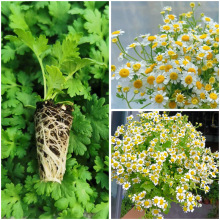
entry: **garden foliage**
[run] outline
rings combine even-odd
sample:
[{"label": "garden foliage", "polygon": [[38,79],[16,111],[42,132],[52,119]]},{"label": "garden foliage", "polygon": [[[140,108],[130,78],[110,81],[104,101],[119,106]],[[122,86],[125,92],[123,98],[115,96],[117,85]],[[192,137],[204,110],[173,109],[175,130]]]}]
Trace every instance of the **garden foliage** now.
[{"label": "garden foliage", "polygon": [[[108,2],[77,2],[55,1],[45,2],[2,2],[2,119],[2,218],[82,218],[89,217],[102,218],[108,218],[108,100]],[[65,175],[61,184],[54,182],[42,182],[39,178],[36,150],[34,125],[33,118],[36,106],[36,102],[51,98],[60,103],[74,103],[73,121],[67,158]],[[44,72],[45,80],[42,74],[42,69]],[[47,79],[47,86],[43,83]]]},{"label": "garden foliage", "polygon": [[202,198],[198,189],[202,190],[205,194],[209,193],[211,186],[217,184],[219,164],[219,152],[212,153],[210,148],[205,147],[206,138],[197,129],[200,125],[195,126],[189,121],[187,116],[178,113],[174,116],[170,117],[164,113],[161,115],[156,112],[147,113],[141,112],[137,115],[140,120],[136,120],[132,115],[127,118],[127,124],[118,127],[112,139],[112,178],[117,180],[117,184],[122,185],[124,190],[129,190],[129,197],[139,211],[144,211],[146,219],[159,218],[163,218],[162,213],[168,214],[172,202],[179,204],[185,213],[193,212],[196,207],[201,207]]}]

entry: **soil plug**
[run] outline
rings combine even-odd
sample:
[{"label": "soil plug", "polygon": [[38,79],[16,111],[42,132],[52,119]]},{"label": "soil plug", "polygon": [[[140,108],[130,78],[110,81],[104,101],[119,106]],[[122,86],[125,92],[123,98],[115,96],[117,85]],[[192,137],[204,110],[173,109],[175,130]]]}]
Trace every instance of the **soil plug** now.
[{"label": "soil plug", "polygon": [[55,181],[61,183],[66,169],[66,157],[68,149],[69,139],[69,135],[73,120],[72,111],[73,110],[71,106],[62,104],[55,104],[50,100],[43,102],[39,102],[38,101],[34,119],[35,123],[36,137],[37,150],[37,154],[39,165],[40,178],[44,181]]}]

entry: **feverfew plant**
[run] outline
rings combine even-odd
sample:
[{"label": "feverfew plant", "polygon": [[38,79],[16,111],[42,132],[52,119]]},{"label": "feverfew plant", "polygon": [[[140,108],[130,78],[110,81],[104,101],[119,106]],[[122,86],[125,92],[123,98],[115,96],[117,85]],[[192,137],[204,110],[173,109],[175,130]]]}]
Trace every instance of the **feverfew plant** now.
[{"label": "feverfew plant", "polygon": [[[160,31],[158,35],[144,34],[136,37],[132,43],[125,48],[122,45],[120,41],[120,35],[124,34],[124,31],[120,30],[112,32],[112,42],[118,47],[121,52],[118,59],[121,61],[125,60],[127,62],[119,67],[111,65],[112,76],[112,80],[118,80],[117,91],[117,97],[126,101],[129,108],[132,108],[131,102],[141,103],[144,108],[152,103],[155,108],[218,108],[219,101],[219,24],[215,22],[212,18],[206,16],[202,13],[197,21],[195,17],[196,8],[201,4],[190,3],[191,11],[179,15],[179,18],[171,12],[172,7],[165,7],[161,13],[165,25],[160,25]],[[138,57],[133,57],[130,52],[135,53]]]},{"label": "feverfew plant", "polygon": [[[108,218],[109,205],[108,200],[108,154],[109,150],[108,143],[108,58],[108,2],[78,1],[37,1],[29,2],[5,1],[1,3],[2,19],[2,63],[1,67],[2,73],[2,106],[1,157],[2,161],[1,194],[1,218],[29,219],[51,219]],[[43,113],[36,111],[43,101],[49,107]],[[60,110],[59,111],[52,105],[51,99]],[[35,115],[36,128],[34,124],[34,113]],[[64,117],[66,112],[69,120]],[[38,168],[37,158],[40,163]]]},{"label": "feverfew plant", "polygon": [[219,165],[218,152],[212,153],[210,148],[205,148],[205,142],[206,138],[199,132],[195,129],[200,125],[194,126],[188,120],[188,116],[178,113],[174,116],[170,117],[165,114],[161,115],[156,112],[145,113],[141,112],[137,115],[140,119],[136,121],[132,115],[127,118],[127,124],[118,127],[112,139],[112,155],[111,159],[112,173],[112,178],[117,180],[117,184],[122,185],[123,189],[132,192],[129,196],[138,211],[145,210],[145,218],[149,219],[156,218],[163,218],[162,213],[168,214],[172,202],[178,203],[182,207],[184,212],[193,212],[195,207],[201,207],[201,197],[197,192],[198,188],[208,193],[210,189],[210,185],[216,180]]}]

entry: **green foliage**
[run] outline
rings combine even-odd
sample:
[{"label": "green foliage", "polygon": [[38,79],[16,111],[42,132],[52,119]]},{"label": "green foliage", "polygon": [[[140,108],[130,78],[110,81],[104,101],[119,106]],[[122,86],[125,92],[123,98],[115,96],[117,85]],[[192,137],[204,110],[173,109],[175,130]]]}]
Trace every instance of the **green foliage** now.
[{"label": "green foliage", "polygon": [[134,205],[129,197],[128,198],[130,191],[130,190],[129,188],[125,195],[123,199],[122,198],[121,211],[121,218],[126,214],[134,207]]},{"label": "green foliage", "polygon": [[[58,2],[54,1],[36,2],[6,2],[1,3],[2,11],[2,133],[1,139],[2,145],[1,149],[2,161],[2,218],[25,218],[30,219],[43,218],[77,219],[86,217],[99,218],[108,218],[108,101],[108,2]],[[33,121],[36,103],[44,99],[53,99],[57,103],[74,103],[73,124],[70,133],[70,140],[66,164],[66,171],[62,183],[40,181],[39,177],[36,151],[34,123]]]}]

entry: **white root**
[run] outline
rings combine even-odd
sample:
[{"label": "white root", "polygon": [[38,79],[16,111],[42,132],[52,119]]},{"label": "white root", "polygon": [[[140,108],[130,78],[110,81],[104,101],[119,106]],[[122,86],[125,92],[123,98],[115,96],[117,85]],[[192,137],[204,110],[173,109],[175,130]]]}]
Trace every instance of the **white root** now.
[{"label": "white root", "polygon": [[71,128],[72,122],[72,116],[65,112],[66,108],[51,105],[45,102],[42,108],[35,113],[36,143],[37,141],[37,152],[39,164],[40,176],[41,180],[46,181],[55,181],[61,183],[66,169],[66,157],[68,149],[69,139],[69,132]]}]

